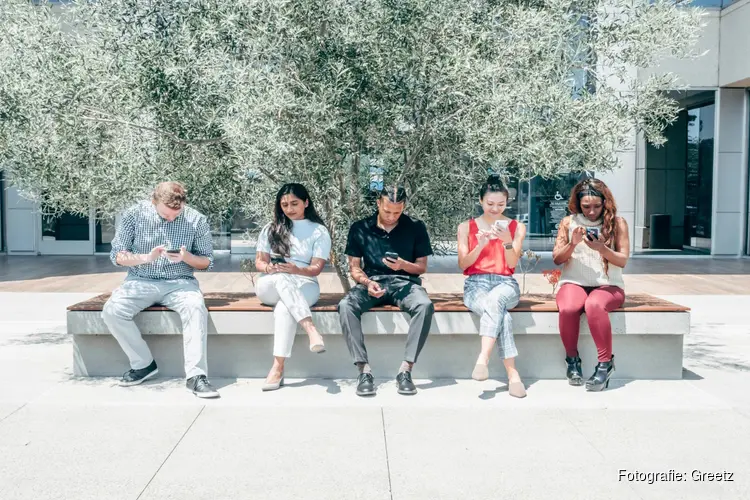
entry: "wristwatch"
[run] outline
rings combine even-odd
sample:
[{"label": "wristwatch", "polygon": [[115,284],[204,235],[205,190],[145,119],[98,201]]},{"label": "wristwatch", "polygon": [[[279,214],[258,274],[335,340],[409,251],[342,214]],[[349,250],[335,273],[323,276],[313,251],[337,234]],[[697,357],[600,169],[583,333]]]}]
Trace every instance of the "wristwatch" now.
[{"label": "wristwatch", "polygon": [[506,250],[512,249],[513,248],[513,244],[512,242],[510,243],[504,243],[503,246]]}]

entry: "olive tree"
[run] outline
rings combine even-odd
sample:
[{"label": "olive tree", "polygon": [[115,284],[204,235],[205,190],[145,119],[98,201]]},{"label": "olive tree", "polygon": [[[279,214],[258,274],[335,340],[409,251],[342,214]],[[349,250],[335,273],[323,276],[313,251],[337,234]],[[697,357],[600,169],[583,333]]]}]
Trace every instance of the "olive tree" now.
[{"label": "olive tree", "polygon": [[0,11],[0,160],[16,186],[51,210],[87,213],[92,206],[109,215],[132,202],[158,181],[168,178],[186,182],[192,203],[214,218],[225,217],[230,207],[240,207],[259,222],[270,219],[274,191],[285,181],[303,182],[310,190],[334,239],[333,261],[344,287],[348,288],[343,250],[349,223],[373,210],[370,186],[372,172],[381,172],[385,182],[405,185],[410,197],[409,212],[424,220],[436,241],[454,237],[456,223],[471,212],[478,182],[490,171],[524,177],[584,170],[607,171],[618,167],[618,151],[640,130],[654,145],[663,143],[662,130],[676,118],[678,106],[662,91],[676,87],[673,75],[657,75],[642,80],[635,69],[655,66],[661,57],[688,57],[700,28],[700,11],[673,1],[456,0],[111,0],[107,2],[72,1],[59,6],[21,0],[3,0]]}]

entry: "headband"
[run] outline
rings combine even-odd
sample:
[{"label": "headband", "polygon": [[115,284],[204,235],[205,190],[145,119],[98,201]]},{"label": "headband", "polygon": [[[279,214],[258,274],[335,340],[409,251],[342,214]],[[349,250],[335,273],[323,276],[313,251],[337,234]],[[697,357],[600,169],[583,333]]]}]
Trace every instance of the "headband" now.
[{"label": "headband", "polygon": [[604,200],[604,195],[600,192],[592,187],[591,188],[590,186],[585,189],[578,192],[577,197],[579,200],[585,196],[589,196],[598,197]]}]

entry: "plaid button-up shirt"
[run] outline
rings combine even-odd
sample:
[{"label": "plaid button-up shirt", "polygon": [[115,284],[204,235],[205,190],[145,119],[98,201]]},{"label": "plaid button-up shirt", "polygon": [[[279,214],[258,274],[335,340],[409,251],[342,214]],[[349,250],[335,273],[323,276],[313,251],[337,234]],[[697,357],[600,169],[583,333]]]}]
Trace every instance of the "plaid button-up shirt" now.
[{"label": "plaid button-up shirt", "polygon": [[[168,249],[178,249],[183,246],[194,255],[206,257],[210,260],[209,271],[213,266],[212,239],[210,227],[205,216],[190,207],[186,206],[175,220],[170,222],[162,218],[151,201],[145,201],[128,209],[123,215],[112,243],[110,259],[116,265],[117,254],[124,251],[136,254],[149,254],[154,247],[163,245]],[[173,263],[163,256],[153,262],[129,267],[127,276],[160,280],[193,279],[194,269],[184,262]]]}]

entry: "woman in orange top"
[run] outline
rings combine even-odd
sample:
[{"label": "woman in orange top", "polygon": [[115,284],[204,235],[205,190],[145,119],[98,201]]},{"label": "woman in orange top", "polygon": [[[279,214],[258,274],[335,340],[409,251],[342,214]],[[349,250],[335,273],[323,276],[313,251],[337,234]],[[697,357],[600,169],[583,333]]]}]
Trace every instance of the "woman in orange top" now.
[{"label": "woman in orange top", "polygon": [[485,380],[489,377],[488,364],[493,347],[497,344],[507,372],[510,396],[522,397],[526,395],[525,387],[515,366],[517,351],[513,336],[511,316],[508,311],[518,304],[520,297],[519,286],[512,274],[521,254],[526,231],[525,225],[502,215],[508,203],[508,191],[498,176],[492,174],[480,190],[480,201],[484,215],[462,223],[458,230],[458,254],[459,266],[467,277],[464,286],[464,304],[481,317],[480,324],[481,348],[472,376],[476,380]]}]

